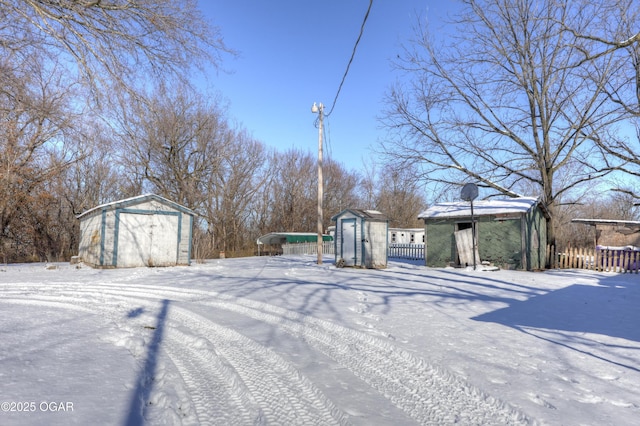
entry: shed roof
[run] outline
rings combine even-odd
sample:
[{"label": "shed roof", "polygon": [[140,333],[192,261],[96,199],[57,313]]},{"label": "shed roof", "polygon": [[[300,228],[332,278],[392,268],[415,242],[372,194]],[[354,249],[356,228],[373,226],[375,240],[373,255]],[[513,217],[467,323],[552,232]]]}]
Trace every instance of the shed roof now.
[{"label": "shed roof", "polygon": [[379,211],[375,210],[371,210],[355,209],[349,208],[351,209],[346,209],[335,215],[330,219],[336,222],[338,217],[348,212],[349,212],[359,217],[370,220],[375,221],[388,221],[388,217]]},{"label": "shed roof", "polygon": [[157,201],[166,205],[169,205],[178,210],[184,213],[191,214],[195,213],[190,209],[163,197],[155,194],[144,194],[137,196],[128,198],[99,205],[84,212],[77,216],[78,219],[98,211],[128,207],[152,200]]},{"label": "shed roof", "polygon": [[[294,232],[276,232],[272,233],[266,234],[257,239],[257,244],[279,244],[290,243],[313,242],[317,242],[318,233]],[[322,241],[333,241],[333,237],[329,235],[322,235]]]},{"label": "shed roof", "polygon": [[[533,197],[519,197],[502,200],[480,200],[473,203],[474,216],[481,216],[505,214],[524,214],[532,208],[538,203],[538,199]],[[462,201],[460,202],[455,202],[439,203],[432,206],[420,214],[418,218],[423,219],[446,218],[471,217],[471,206],[469,202]]]},{"label": "shed roof", "polygon": [[619,220],[609,219],[587,219],[577,218],[572,220],[572,222],[585,224],[593,226],[598,225],[614,225],[630,227],[640,227],[640,221]]},{"label": "shed roof", "polygon": [[424,227],[418,228],[404,228],[392,227],[394,228],[389,228],[389,231],[392,232],[423,232],[425,231]]}]

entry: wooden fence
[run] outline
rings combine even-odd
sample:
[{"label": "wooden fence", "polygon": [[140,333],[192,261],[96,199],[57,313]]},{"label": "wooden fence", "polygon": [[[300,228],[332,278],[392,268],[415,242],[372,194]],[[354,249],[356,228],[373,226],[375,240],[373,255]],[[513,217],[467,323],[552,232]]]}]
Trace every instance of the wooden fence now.
[{"label": "wooden fence", "polygon": [[[290,243],[282,245],[282,255],[294,255],[317,254],[317,242],[309,242],[305,243]],[[322,250],[323,254],[334,254],[334,241],[324,241],[322,245]]]},{"label": "wooden fence", "polygon": [[640,268],[640,252],[631,250],[613,249],[600,249],[570,248],[562,250],[558,250],[553,246],[547,246],[547,264],[550,269],[584,269],[607,272],[635,273],[637,274]]},{"label": "wooden fence", "polygon": [[413,260],[420,260],[425,258],[425,244],[390,244],[388,248],[388,252],[387,254],[389,258],[399,258]]}]

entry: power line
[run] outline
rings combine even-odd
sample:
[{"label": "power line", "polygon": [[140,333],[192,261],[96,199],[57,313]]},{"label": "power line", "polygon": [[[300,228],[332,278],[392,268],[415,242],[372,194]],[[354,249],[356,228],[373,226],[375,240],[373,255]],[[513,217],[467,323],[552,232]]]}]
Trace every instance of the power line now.
[{"label": "power line", "polygon": [[332,158],[331,134],[330,123],[328,120],[323,128],[324,132],[324,139],[326,148],[326,157],[328,158]]},{"label": "power line", "polygon": [[357,47],[360,41],[370,12],[373,4],[373,0],[370,0],[369,5],[363,20],[358,37],[353,48],[352,53],[341,81],[329,112],[325,114],[325,118],[326,117],[330,116],[335,106],[343,85],[344,83],[356,53]]}]

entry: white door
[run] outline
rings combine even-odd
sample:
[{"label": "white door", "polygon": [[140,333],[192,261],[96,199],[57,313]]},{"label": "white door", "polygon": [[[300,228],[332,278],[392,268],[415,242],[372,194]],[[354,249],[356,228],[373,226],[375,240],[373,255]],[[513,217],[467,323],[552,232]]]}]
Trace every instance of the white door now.
[{"label": "white door", "polygon": [[175,265],[177,261],[178,233],[178,216],[174,215],[127,213],[119,213],[117,256],[117,267],[162,266]]},{"label": "white door", "polygon": [[474,265],[474,255],[475,257],[475,264],[479,266],[480,261],[477,244],[473,245],[473,232],[471,228],[464,229],[454,232],[458,254],[459,256],[461,266],[469,266]]},{"label": "white door", "polygon": [[152,220],[152,216],[141,214],[119,213],[118,230],[117,255],[117,267],[132,267],[145,266],[147,260],[150,256],[151,240],[151,236],[147,229],[151,228]]},{"label": "white door", "polygon": [[345,266],[352,266],[356,265],[356,219],[343,219],[341,222],[341,255]]},{"label": "white door", "polygon": [[178,248],[178,215],[156,215],[153,215],[153,221],[151,237],[150,260],[146,266],[171,266],[177,264]]}]

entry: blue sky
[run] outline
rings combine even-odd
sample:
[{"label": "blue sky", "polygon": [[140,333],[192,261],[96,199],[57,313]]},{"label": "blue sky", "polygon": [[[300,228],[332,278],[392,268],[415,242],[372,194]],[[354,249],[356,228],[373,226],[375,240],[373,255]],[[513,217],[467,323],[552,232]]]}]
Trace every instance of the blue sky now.
[{"label": "blue sky", "polygon": [[[237,58],[226,57],[222,67],[228,71],[210,75],[210,84],[224,96],[229,104],[229,115],[258,140],[281,151],[293,148],[317,154],[318,132],[314,125],[317,115],[310,111],[314,102],[322,102],[328,114],[349,60],[369,4],[369,0],[327,0],[314,2],[303,0],[201,0],[200,5],[207,17],[220,28],[227,45],[240,53]],[[325,121],[325,155],[344,164],[349,170],[360,170],[365,162],[369,162],[371,150],[385,134],[377,119],[383,108],[384,93],[398,76],[391,63],[412,36],[419,16],[426,17],[432,24],[453,8],[453,1],[415,0],[374,0],[373,5],[354,59],[332,114]]]}]

